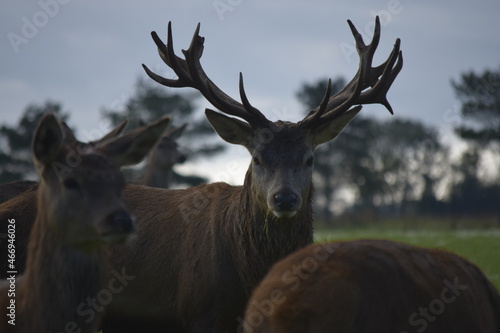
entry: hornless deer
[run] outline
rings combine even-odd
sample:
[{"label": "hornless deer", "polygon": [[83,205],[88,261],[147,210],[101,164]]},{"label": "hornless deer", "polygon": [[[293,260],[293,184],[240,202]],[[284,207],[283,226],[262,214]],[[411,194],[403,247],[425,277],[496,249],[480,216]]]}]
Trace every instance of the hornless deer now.
[{"label": "hornless deer", "polygon": [[[26,262],[27,250],[27,244],[33,223],[37,214],[36,209],[36,202],[31,204],[31,200],[26,199],[31,198],[36,201],[35,197],[38,189],[38,182],[28,181],[16,181],[0,185],[1,197],[7,202],[0,204],[0,216],[4,217],[0,222],[0,234],[7,235],[9,225],[8,220],[12,219],[20,221],[16,225],[16,239],[18,243],[16,250],[16,255],[17,271],[20,273],[24,272]],[[89,143],[78,142],[76,145],[96,147],[104,143],[109,140],[114,139],[120,135],[127,124],[126,119],[124,121],[108,133],[98,140],[87,142]],[[0,239],[0,262],[6,265],[8,257],[7,244],[7,238]],[[70,128],[62,121],[62,125],[64,132],[64,138],[68,140],[68,144],[75,144],[74,140],[76,140]],[[4,279],[8,277],[5,269],[0,269],[0,279]]]},{"label": "hornless deer", "polygon": [[183,132],[187,124],[180,126],[180,127],[169,129],[152,150],[148,157],[145,169],[145,174],[140,183],[151,187],[166,188],[170,188],[174,164],[185,162],[186,156],[178,150],[178,146],[176,140]]},{"label": "hornless deer", "polygon": [[477,267],[463,258],[445,251],[421,248],[390,241],[372,240],[353,241],[311,245],[294,253],[275,264],[253,293],[246,310],[245,319],[239,330],[248,333],[302,333],[306,332],[327,333],[333,332],[344,333],[415,332],[438,333],[444,332],[465,333],[475,332],[490,333],[500,333],[500,298],[498,292]]},{"label": "hornless deer", "polygon": [[[7,183],[0,184],[0,203],[5,202],[26,191],[31,190],[37,190],[38,182],[27,180],[20,180],[18,181],[14,181]],[[127,123],[127,120],[125,120],[100,139],[96,141],[88,142],[92,145],[97,145],[105,141],[116,137],[121,134]],[[73,137],[71,130],[64,122],[62,122],[63,128],[65,132],[67,137]]]},{"label": "hornless deer", "polygon": [[[79,144],[73,136],[69,137],[55,116],[47,113],[40,121],[35,133],[32,145],[35,165],[41,180],[38,187],[38,211],[28,245],[29,250],[25,274],[15,281],[15,274],[2,283],[0,290],[0,327],[2,332],[92,332],[97,330],[101,313],[95,309],[91,312],[82,310],[90,298],[95,298],[99,291],[107,287],[105,260],[100,248],[105,244],[124,242],[135,230],[134,219],[127,210],[121,196],[126,182],[118,167],[136,163],[144,157],[156,142],[170,121],[169,117],[164,118],[151,125],[96,146]],[[15,260],[11,260],[10,270],[15,271]],[[10,224],[15,231],[15,220]],[[14,240],[10,244],[18,245]]]},{"label": "hornless deer", "polygon": [[298,123],[283,121],[271,122],[258,110],[251,106],[245,94],[240,75],[240,92],[242,103],[232,99],[218,88],[206,75],[200,64],[204,39],[199,35],[199,25],[188,50],[184,51],[185,60],[176,56],[173,49],[171,27],[169,23],[167,46],[153,31],[152,35],[162,57],[178,76],[176,80],[165,79],[153,73],[144,65],[146,72],[155,80],[169,87],[192,87],[199,90],[218,110],[245,120],[240,120],[206,109],[208,120],[220,136],[228,142],[245,146],[253,157],[242,186],[231,186],[222,182],[181,190],[154,189],[130,184],[124,190],[124,198],[128,208],[137,218],[137,237],[133,242],[111,248],[111,263],[137,277],[119,294],[115,295],[105,314],[103,332],[173,331],[188,332],[235,332],[242,316],[250,293],[276,261],[312,242],[312,186],[313,152],[317,146],[333,139],[361,109],[360,104],[381,103],[393,112],[385,96],[403,65],[398,38],[388,60],[376,67],[372,67],[372,59],[380,37],[380,24],[377,17],[372,42],[366,46],[352,22],[348,22],[355,38],[360,58],[359,70],[351,82],[341,91],[330,98],[330,84],[320,106]]}]

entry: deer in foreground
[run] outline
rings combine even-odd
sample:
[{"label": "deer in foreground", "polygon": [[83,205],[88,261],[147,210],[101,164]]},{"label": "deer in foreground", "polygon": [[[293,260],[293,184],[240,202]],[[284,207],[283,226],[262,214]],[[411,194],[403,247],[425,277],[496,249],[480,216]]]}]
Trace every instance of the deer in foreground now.
[{"label": "deer in foreground", "polygon": [[442,250],[422,248],[390,241],[374,240],[361,240],[309,245],[276,263],[254,291],[246,310],[245,319],[239,330],[248,333],[302,333],[306,332],[327,333],[333,332],[344,333],[416,332],[439,333],[443,332],[466,333],[474,332],[491,333],[500,333],[500,297],[498,292],[477,267],[463,258]]},{"label": "deer in foreground", "polygon": [[[374,36],[370,45],[365,45],[354,25],[349,21],[361,59],[358,73],[342,91],[331,97],[329,87],[320,106],[298,123],[282,121],[272,122],[248,102],[240,75],[241,104],[224,93],[206,75],[200,63],[204,40],[199,34],[199,25],[188,50],[183,51],[185,59],[175,56],[170,23],[168,29],[168,40],[166,45],[152,32],[153,38],[164,61],[177,75],[179,79],[167,79],[157,75],[144,66],[148,75],[158,82],[169,87],[192,87],[200,91],[209,102],[222,112],[242,119],[233,118],[211,110],[206,111],[207,118],[218,134],[229,143],[243,145],[253,157],[242,187],[218,183],[177,191],[149,192],[142,195],[135,188],[124,192],[132,211],[139,212],[138,241],[112,252],[113,262],[124,265],[132,272],[137,272],[138,278],[110,305],[105,321],[104,332],[133,332],[133,323],[149,322],[152,326],[147,329],[186,331],[234,332],[251,291],[275,261],[312,242],[312,188],[311,181],[314,148],[333,139],[361,109],[360,104],[381,103],[392,111],[385,95],[402,67],[402,58],[399,38],[386,62],[379,66],[372,68],[372,59],[380,37],[380,24],[377,18]],[[134,299],[135,303],[133,307],[125,302]]]},{"label": "deer in foreground", "polygon": [[[38,186],[38,182],[30,181],[15,181],[10,183],[0,184],[0,216],[2,211],[6,212],[10,219],[17,219],[18,215],[22,216],[24,220],[32,222],[30,223],[18,223],[16,231],[16,239],[22,243],[23,239],[27,241],[37,212],[32,210],[29,202],[25,197],[33,197],[36,193]],[[146,168],[147,172],[151,177],[145,176],[149,181],[142,184],[155,187],[168,187],[168,182],[173,164],[177,163],[181,163],[186,159],[185,155],[178,151],[175,140],[181,135],[187,124],[183,125],[172,129],[167,129],[161,138],[148,155],[148,160]],[[127,123],[125,120],[108,133],[98,140],[89,142],[88,145],[95,147],[111,139],[118,137],[124,129]],[[16,259],[18,263],[18,272],[24,272],[27,250],[25,246],[19,246],[16,252]],[[6,240],[0,240],[1,247],[0,252],[0,262],[6,263],[8,258],[7,244]],[[7,218],[0,221],[0,233],[7,235],[7,231],[8,223]],[[70,128],[63,122],[63,128],[67,134],[66,137],[74,138]],[[0,278],[7,278],[6,270],[0,270]],[[24,192],[26,195],[15,198]],[[142,122],[140,126],[146,126]],[[78,144],[82,145],[85,143],[79,142]]]},{"label": "deer in foreground", "polygon": [[145,174],[140,183],[151,187],[168,188],[171,186],[171,180],[173,171],[172,169],[175,164],[185,162],[186,156],[178,150],[178,146],[176,141],[182,134],[187,124],[183,124],[182,126],[175,128],[169,128],[165,134],[161,138],[155,147],[151,151],[147,159],[145,170]]},{"label": "deer in foreground", "polygon": [[[348,22],[355,39],[360,58],[360,66],[352,81],[341,91],[330,97],[330,84],[321,105],[298,123],[283,121],[272,122],[248,102],[240,75],[241,103],[229,97],[208,78],[200,63],[204,40],[199,34],[199,25],[183,60],[174,54],[170,23],[168,29],[168,40],[166,46],[153,31],[152,36],[164,61],[179,77],[174,80],[162,78],[143,66],[150,77],[169,87],[191,87],[197,89],[219,110],[238,119],[207,109],[206,115],[213,128],[227,142],[244,146],[250,152],[252,159],[242,186],[233,186],[223,183],[209,184],[182,190],[164,190],[129,184],[124,191],[125,204],[137,218],[137,236],[132,242],[110,248],[110,262],[117,268],[123,268],[136,277],[122,292],[114,296],[103,319],[103,332],[173,331],[186,332],[235,332],[243,315],[246,304],[252,290],[276,261],[312,242],[312,174],[315,147],[333,139],[361,109],[361,104],[379,103],[393,111],[385,96],[402,67],[403,61],[398,38],[388,59],[381,65],[372,68],[372,61],[380,36],[380,24],[377,18],[371,44],[365,45],[361,36],[352,23]],[[32,195],[24,197],[24,202],[35,201]]]},{"label": "deer in foreground", "polygon": [[[0,204],[0,215],[2,218],[0,221],[0,234],[7,235],[9,225],[8,221],[13,219],[19,221],[16,225],[16,240],[18,245],[16,248],[16,267],[18,272],[22,273],[25,268],[27,252],[27,244],[31,230],[33,224],[37,213],[36,208],[36,203],[25,198],[35,198],[38,187],[38,182],[30,181],[16,181],[0,185],[1,196],[6,202]],[[65,140],[68,140],[68,144],[95,147],[102,145],[106,141],[117,138],[122,132],[127,124],[127,120],[125,120],[101,138],[97,140],[86,143],[80,142],[75,142],[75,138],[70,128],[63,122],[61,124],[63,128]],[[5,264],[3,268],[7,267],[8,254],[7,243],[7,238],[0,239],[0,262]],[[0,269],[0,279],[7,279],[7,269]]]},{"label": "deer in foreground", "polygon": [[[121,195],[126,182],[118,167],[139,162],[157,141],[171,119],[164,118],[151,125],[95,146],[79,144],[73,136],[67,133],[54,115],[48,114],[40,120],[32,143],[35,166],[41,180],[38,187],[38,211],[28,245],[28,258],[24,275],[15,281],[15,295],[11,294],[13,277],[7,281],[3,281],[0,293],[2,332],[82,332],[89,333],[97,330],[101,313],[84,313],[81,308],[103,288],[108,286],[106,277],[105,260],[101,247],[105,244],[123,242],[135,231],[134,217],[127,211]],[[12,314],[11,305],[15,304],[15,318],[7,315]]]}]

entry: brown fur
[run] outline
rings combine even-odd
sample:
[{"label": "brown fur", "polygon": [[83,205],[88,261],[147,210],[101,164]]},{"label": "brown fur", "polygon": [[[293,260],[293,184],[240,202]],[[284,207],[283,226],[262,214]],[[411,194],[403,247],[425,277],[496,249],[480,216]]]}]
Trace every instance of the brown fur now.
[{"label": "brown fur", "polygon": [[[19,273],[25,272],[27,252],[27,245],[29,238],[37,213],[37,190],[38,186],[29,189],[4,203],[0,204],[0,233],[7,236],[9,220],[15,220],[16,252],[16,268]],[[2,268],[0,271],[0,279],[4,279],[8,277],[7,271],[8,253],[9,255],[7,237],[0,239],[0,263],[2,263]]]},{"label": "brown fur", "polygon": [[214,85],[206,76],[199,63],[203,47],[203,39],[198,33],[198,27],[190,47],[185,53],[187,59],[167,59],[173,54],[171,27],[169,23],[169,41],[167,47],[154,32],[153,38],[165,62],[178,72],[178,80],[169,80],[156,75],[143,65],[149,76],[166,86],[189,86],[197,89],[217,108],[246,122],[207,109],[205,113],[212,126],[223,139],[230,143],[242,145],[250,152],[252,159],[243,186],[231,186],[220,183],[201,186],[186,190],[160,190],[130,184],[125,191],[125,200],[132,213],[138,217],[138,236],[135,242],[111,249],[111,261],[115,267],[125,267],[128,272],[136,277],[128,287],[114,297],[105,319],[104,332],[166,331],[171,332],[234,332],[242,319],[245,304],[252,290],[275,261],[312,242],[312,185],[313,153],[316,147],[335,138],[362,107],[356,104],[380,103],[393,112],[385,94],[403,66],[398,39],[384,66],[372,67],[371,61],[380,37],[380,23],[377,17],[372,44],[365,45],[356,29],[349,20],[360,55],[360,69],[354,78],[342,91],[330,97],[330,85],[320,106],[296,124],[284,121],[271,122],[247,101],[240,74],[240,94],[243,104],[236,102]]},{"label": "brown fur", "polygon": [[[20,223],[16,223],[16,237],[19,243],[16,249],[16,262],[17,270],[20,274],[25,271],[28,238],[37,213],[36,197],[39,183],[32,181],[25,181],[24,180],[0,184],[0,214],[3,218],[0,222],[0,234],[7,234],[8,220],[20,221]],[[81,142],[77,142],[70,128],[63,122],[61,124],[66,143],[74,146],[76,144],[82,147],[85,145],[95,147],[100,145],[107,141],[115,139],[121,134],[128,121],[125,120],[99,139],[85,144]],[[7,263],[8,257],[7,242],[0,239],[0,263]],[[0,270],[0,279],[7,278],[6,270]]]},{"label": "brown fur", "polygon": [[[163,331],[173,327],[186,332],[193,332],[203,330],[221,332],[234,332],[251,291],[275,261],[312,242],[311,197],[295,217],[279,220],[258,205],[249,190],[251,178],[248,174],[244,186],[231,186],[221,183],[200,186],[186,190],[153,190],[148,188],[129,185],[125,192],[125,199],[131,211],[140,213],[137,242],[112,251],[112,262],[124,266],[137,277],[122,294],[118,295],[108,310],[106,327],[114,327],[116,332],[131,332],[138,329]],[[135,300],[133,304],[127,305],[121,299]],[[164,207],[163,211],[158,211],[157,207]],[[150,328],[144,323],[153,323]],[[134,320],[138,326],[132,326]]]},{"label": "brown fur", "polygon": [[[49,114],[42,118],[35,134],[33,144],[35,163],[41,179],[35,196],[38,209],[27,247],[26,269],[22,277],[16,276],[15,296],[10,294],[9,283],[2,281],[0,291],[0,328],[3,333],[18,332],[57,332],[76,331],[84,333],[96,332],[103,311],[94,311],[93,316],[85,316],[79,311],[89,298],[95,297],[103,287],[107,270],[104,265],[105,260],[101,251],[102,245],[109,242],[120,242],[127,238],[134,229],[134,221],[124,207],[121,195],[125,182],[118,166],[135,163],[143,157],[153,145],[170,120],[164,119],[152,125],[94,148],[80,146],[77,140],[64,140],[63,129],[54,116]],[[15,300],[15,325],[8,323],[10,311],[6,307]],[[33,212],[34,202],[27,210]],[[14,266],[13,271],[18,268],[16,259]],[[72,156],[71,164],[67,159]],[[16,238],[15,246],[19,245]],[[15,202],[20,202],[16,196]]]},{"label": "brown fur", "polygon": [[341,333],[420,332],[438,333],[443,332],[467,333],[471,332],[500,333],[500,299],[497,291],[478,268],[467,260],[445,251],[421,248],[390,241],[372,240],[354,241],[311,245],[276,263],[264,279],[254,291],[246,309],[245,324],[240,327],[240,331],[251,333],[337,332]]},{"label": "brown fur", "polygon": [[19,181],[15,181],[7,183],[0,184],[0,203],[7,201],[24,192],[31,189],[36,188],[38,182],[23,180]]},{"label": "brown fur", "polygon": [[[320,138],[297,124],[280,121],[273,123],[266,129],[253,129],[247,124],[214,112],[207,113],[210,122],[221,136],[230,142],[244,145],[252,155],[252,162],[247,172],[243,186],[232,186],[222,183],[210,184],[183,190],[165,190],[129,184],[124,191],[124,200],[131,213],[137,217],[137,239],[126,246],[111,247],[111,261],[116,270],[124,269],[136,278],[120,293],[114,296],[104,320],[104,332],[125,332],[175,330],[186,332],[208,331],[233,332],[242,320],[245,305],[252,290],[276,261],[312,242],[312,186],[313,152],[316,146],[335,137],[358,112],[359,108],[336,119],[335,125],[322,127]],[[290,204],[280,205],[277,195],[288,196],[292,194],[295,198]],[[11,205],[5,216],[17,210]],[[31,223],[20,216],[20,223]],[[27,201],[35,198],[26,196]]]},{"label": "brown fur", "polygon": [[178,146],[176,140],[182,133],[186,127],[186,123],[182,126],[174,129],[169,129],[167,133],[162,137],[150,153],[147,159],[144,177],[137,182],[150,187],[167,188],[171,186],[173,170],[173,166],[178,163],[182,163],[186,160],[186,156],[178,150]]},{"label": "brown fur", "polygon": [[[279,190],[280,183],[260,180],[257,184],[253,177],[263,177],[250,166],[243,186],[232,186],[222,183],[204,185],[184,190],[165,190],[130,184],[124,190],[124,200],[131,213],[137,217],[137,238],[128,245],[111,247],[111,261],[116,270],[123,268],[130,274],[136,277],[120,294],[115,295],[107,310],[105,330],[120,332],[177,329],[187,331],[198,331],[202,328],[212,331],[233,332],[242,318],[245,305],[250,293],[274,262],[294,251],[312,242],[312,193],[310,173],[302,178],[294,176],[293,172],[303,173],[302,158],[305,151],[312,149],[289,142],[284,146],[295,144],[294,150],[288,150],[289,154],[260,150],[279,173],[287,167],[289,174],[280,176],[289,181],[286,185],[296,187],[304,201],[294,217],[277,219],[267,205],[267,197],[261,193]],[[297,137],[296,126],[291,126],[296,129],[282,130],[283,140],[290,140],[290,136]],[[300,161],[296,171],[290,168],[290,158]],[[283,146],[279,141],[282,136],[277,136],[275,150]],[[19,216],[19,223],[31,223]],[[10,212],[17,211],[14,205],[9,207]],[[25,200],[35,199],[25,194]]]}]

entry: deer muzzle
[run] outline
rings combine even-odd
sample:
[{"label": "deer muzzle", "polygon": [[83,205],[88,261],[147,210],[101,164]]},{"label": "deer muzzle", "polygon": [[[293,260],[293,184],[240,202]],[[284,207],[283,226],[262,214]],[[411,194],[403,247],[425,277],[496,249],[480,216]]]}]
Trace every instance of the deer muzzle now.
[{"label": "deer muzzle", "polygon": [[135,217],[131,215],[126,211],[120,210],[121,211],[114,212],[108,215],[105,222],[100,231],[101,236],[109,243],[120,243],[128,239],[135,232],[136,228]]},{"label": "deer muzzle", "polygon": [[268,204],[269,208],[273,211],[274,215],[279,218],[286,218],[293,217],[297,212],[300,208],[302,204],[302,200],[301,195],[291,189],[286,188],[282,190],[270,195],[268,198]]}]

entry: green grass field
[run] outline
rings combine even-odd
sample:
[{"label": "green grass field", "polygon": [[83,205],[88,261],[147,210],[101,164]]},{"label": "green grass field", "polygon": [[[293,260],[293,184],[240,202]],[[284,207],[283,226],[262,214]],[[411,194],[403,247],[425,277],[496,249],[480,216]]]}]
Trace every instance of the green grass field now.
[{"label": "green grass field", "polygon": [[492,282],[500,291],[500,229],[476,230],[439,231],[431,230],[415,230],[411,231],[397,230],[390,230],[386,228],[376,228],[372,227],[365,229],[317,229],[315,232],[315,242],[327,242],[338,240],[349,240],[367,238],[392,240],[414,245],[436,248],[445,249],[461,256],[469,260],[479,266]]}]

